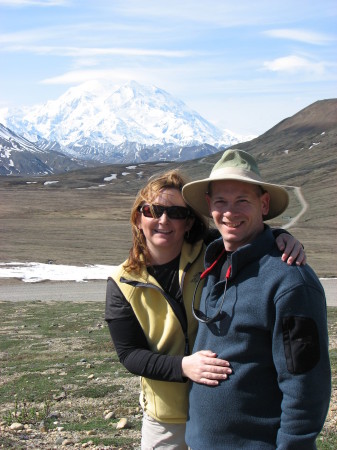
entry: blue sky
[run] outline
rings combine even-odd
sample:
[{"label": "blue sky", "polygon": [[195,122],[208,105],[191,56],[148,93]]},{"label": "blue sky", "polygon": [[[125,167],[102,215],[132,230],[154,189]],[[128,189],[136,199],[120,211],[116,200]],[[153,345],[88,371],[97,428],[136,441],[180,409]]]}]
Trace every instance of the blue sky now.
[{"label": "blue sky", "polygon": [[2,64],[0,75],[0,108],[34,105],[56,99],[70,87],[91,79],[107,79],[118,84],[134,79],[142,84],[158,86],[184,102],[214,124],[240,134],[260,134],[317,100],[337,97],[337,0],[329,0],[197,0],[0,0],[0,53]]}]

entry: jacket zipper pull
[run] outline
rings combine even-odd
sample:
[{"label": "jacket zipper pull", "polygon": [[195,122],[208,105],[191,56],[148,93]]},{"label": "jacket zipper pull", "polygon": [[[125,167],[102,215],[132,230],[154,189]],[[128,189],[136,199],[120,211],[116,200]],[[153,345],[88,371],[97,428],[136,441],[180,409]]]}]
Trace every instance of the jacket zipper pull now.
[{"label": "jacket zipper pull", "polygon": [[184,355],[186,356],[190,355],[189,342],[189,341],[186,331],[185,333],[185,350]]}]

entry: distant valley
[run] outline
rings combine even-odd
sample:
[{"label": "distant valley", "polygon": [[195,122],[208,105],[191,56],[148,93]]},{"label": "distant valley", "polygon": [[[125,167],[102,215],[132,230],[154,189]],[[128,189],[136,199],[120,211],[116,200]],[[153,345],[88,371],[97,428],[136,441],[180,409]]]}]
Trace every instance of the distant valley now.
[{"label": "distant valley", "polygon": [[[57,174],[38,176],[0,176],[2,247],[2,261],[32,261],[45,262],[49,260],[59,263],[80,265],[89,264],[117,264],[126,258],[130,245],[129,213],[135,194],[151,175],[172,168],[179,168],[193,179],[207,177],[214,163],[220,158],[223,151],[218,149],[215,153],[187,161],[164,161],[100,165]],[[337,229],[336,225],[337,209],[337,98],[316,102],[289,118],[285,119],[262,135],[250,141],[234,144],[254,155],[258,161],[262,174],[266,180],[290,186],[298,186],[309,207],[289,231],[302,241],[308,256],[308,261],[321,277],[337,276]],[[285,213],[271,222],[271,226],[285,226],[302,210],[293,188],[289,187],[291,202]]]}]

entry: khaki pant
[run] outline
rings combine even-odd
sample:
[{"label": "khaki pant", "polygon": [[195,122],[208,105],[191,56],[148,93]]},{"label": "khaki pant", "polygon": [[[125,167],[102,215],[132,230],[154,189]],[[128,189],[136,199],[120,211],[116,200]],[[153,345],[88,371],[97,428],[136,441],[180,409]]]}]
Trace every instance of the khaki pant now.
[{"label": "khaki pant", "polygon": [[185,431],[186,425],[185,424],[166,423],[157,421],[144,413],[143,416],[142,431],[141,450],[187,450],[187,446],[185,442]]}]

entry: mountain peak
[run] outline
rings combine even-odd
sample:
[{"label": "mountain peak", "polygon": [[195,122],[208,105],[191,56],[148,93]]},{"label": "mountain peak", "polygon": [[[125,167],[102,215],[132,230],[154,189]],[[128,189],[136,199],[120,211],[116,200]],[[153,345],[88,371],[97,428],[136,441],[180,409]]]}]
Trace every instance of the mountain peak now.
[{"label": "mountain peak", "polygon": [[31,141],[36,143],[41,139],[58,143],[61,151],[69,155],[90,159],[92,158],[106,162],[118,162],[118,155],[124,158],[126,149],[133,145],[135,149],[158,146],[195,146],[207,144],[217,147],[221,146],[225,147],[245,140],[229,132],[224,132],[209,122],[178,99],[156,86],[144,86],[133,80],[118,86],[108,81],[92,80],[70,88],[56,100],[50,100],[44,104],[9,112],[4,123],[15,132],[23,135]]}]

